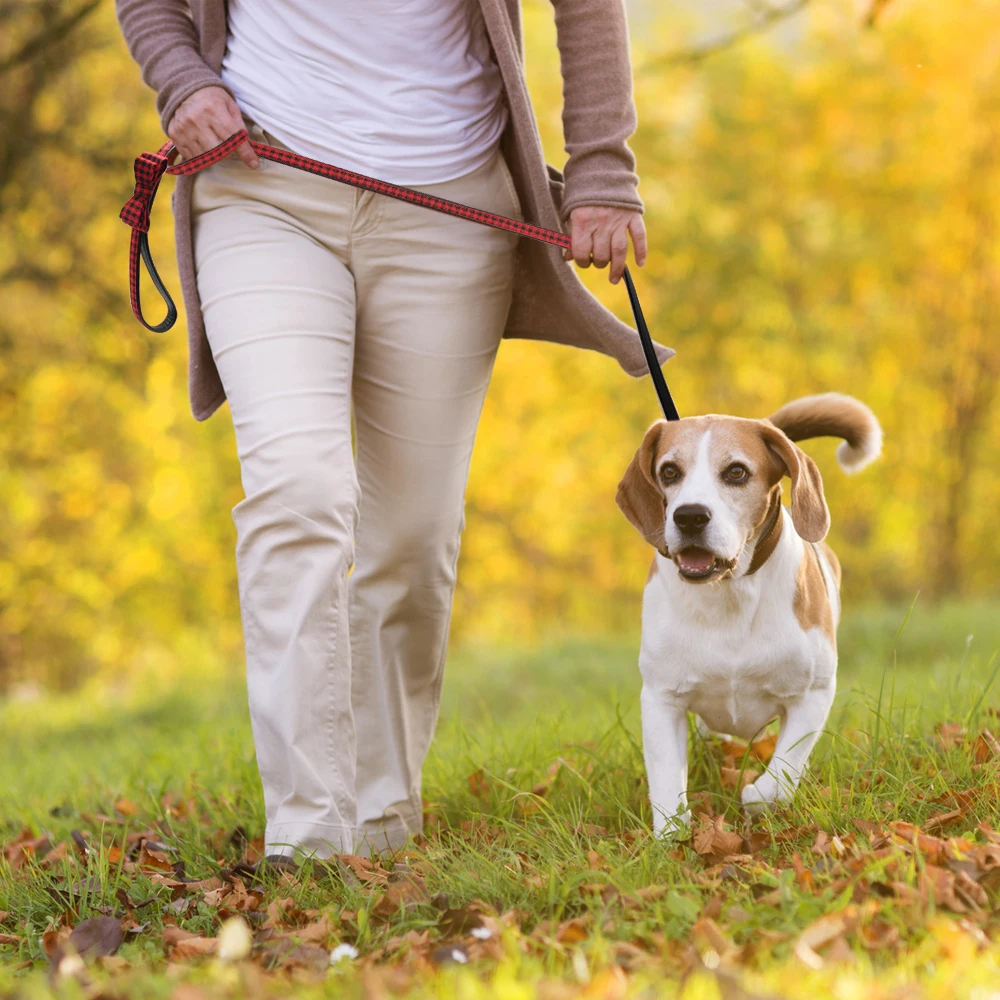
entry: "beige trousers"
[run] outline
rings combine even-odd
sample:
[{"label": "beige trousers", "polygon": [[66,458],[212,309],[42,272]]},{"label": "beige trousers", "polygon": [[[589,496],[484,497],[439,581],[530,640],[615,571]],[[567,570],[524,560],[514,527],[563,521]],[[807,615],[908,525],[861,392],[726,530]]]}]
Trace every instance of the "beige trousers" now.
[{"label": "beige trousers", "polygon": [[[464,495],[474,436],[511,299],[516,237],[265,161],[256,172],[230,158],[197,175],[193,196],[197,280],[209,340],[231,407],[245,497],[233,510],[238,539],[236,552],[252,728],[264,794],[267,853],[372,851],[396,848],[421,829],[421,770],[436,722],[463,518]],[[450,199],[520,219],[517,195],[500,153],[467,177],[422,189]],[[275,142],[254,126],[254,136]]]}]

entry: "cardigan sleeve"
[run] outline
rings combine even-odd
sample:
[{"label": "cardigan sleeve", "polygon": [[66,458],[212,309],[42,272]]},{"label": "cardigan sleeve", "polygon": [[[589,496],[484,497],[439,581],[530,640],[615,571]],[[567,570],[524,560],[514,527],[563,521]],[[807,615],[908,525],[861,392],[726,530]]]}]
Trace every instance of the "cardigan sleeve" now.
[{"label": "cardigan sleeve", "polygon": [[563,81],[563,130],[568,159],[564,169],[565,191],[561,212],[564,220],[573,208],[583,205],[601,205],[642,211],[634,156],[627,142],[637,126],[626,16],[623,0],[553,0]]},{"label": "cardigan sleeve", "polygon": [[200,54],[198,34],[187,3],[182,0],[116,0],[116,14],[130,53],[139,66],[143,81],[157,93],[156,104],[165,133],[176,108],[191,94],[204,87],[217,86],[232,92],[205,62]]}]

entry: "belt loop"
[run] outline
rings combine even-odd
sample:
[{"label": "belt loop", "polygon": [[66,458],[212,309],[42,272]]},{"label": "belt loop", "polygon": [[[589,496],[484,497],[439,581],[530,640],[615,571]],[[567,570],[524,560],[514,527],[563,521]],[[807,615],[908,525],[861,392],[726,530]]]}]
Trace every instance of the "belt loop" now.
[{"label": "belt loop", "polygon": [[257,141],[263,141],[263,129],[254,120],[243,114],[244,125],[251,138]]},{"label": "belt loop", "polygon": [[[249,137],[251,141],[263,144],[268,144],[268,137],[261,126],[251,119],[244,116],[244,121],[246,125]],[[271,163],[262,157],[258,157],[258,171],[262,173],[271,168]]]}]

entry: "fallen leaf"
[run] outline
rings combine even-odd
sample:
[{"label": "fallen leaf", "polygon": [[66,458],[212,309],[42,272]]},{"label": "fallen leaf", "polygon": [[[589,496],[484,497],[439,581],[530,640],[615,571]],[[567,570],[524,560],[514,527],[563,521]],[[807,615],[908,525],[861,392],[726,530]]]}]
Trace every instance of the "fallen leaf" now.
[{"label": "fallen leaf", "polygon": [[976,763],[981,764],[989,760],[1000,757],[1000,743],[989,730],[983,729],[976,739],[973,750],[974,758]]},{"label": "fallen leaf", "polygon": [[845,934],[848,924],[845,914],[841,912],[820,917],[801,932],[793,948],[794,954],[811,969],[816,970],[822,969],[824,964],[823,958],[818,954],[817,949],[824,947]]},{"label": "fallen leaf", "polygon": [[422,880],[407,879],[390,885],[372,909],[373,915],[385,918],[394,917],[401,909],[406,910],[430,902],[430,897]]},{"label": "fallen leaf", "polygon": [[769,733],[760,739],[750,744],[750,753],[762,764],[768,764],[773,756],[776,747],[777,737],[777,733]]},{"label": "fallen leaf", "polygon": [[894,947],[900,941],[900,935],[897,928],[883,920],[877,918],[869,923],[859,926],[857,933],[858,938],[863,947],[871,951],[883,950]]},{"label": "fallen leaf", "polygon": [[815,886],[812,872],[806,868],[798,852],[794,852],[791,859],[796,878],[796,883],[802,888],[811,891]]},{"label": "fallen leaf", "polygon": [[467,779],[469,788],[472,795],[481,801],[485,802],[489,801],[491,784],[487,778],[483,769],[479,769],[469,775]]},{"label": "fallen leaf", "polygon": [[121,925],[117,919],[107,916],[95,916],[84,920],[73,929],[66,943],[67,950],[72,949],[85,959],[111,955],[115,954],[120,946],[124,937]]},{"label": "fallen leaf", "polygon": [[371,860],[365,857],[347,854],[335,855],[336,859],[347,866],[358,878],[362,882],[376,882],[385,878],[385,874],[378,871]]},{"label": "fallen leaf", "polygon": [[70,848],[68,842],[61,842],[49,850],[40,858],[39,863],[42,867],[50,868],[55,867],[63,867],[61,863],[69,856]]},{"label": "fallen leaf", "polygon": [[[183,916],[195,904],[195,900],[189,896],[180,896],[166,905],[165,909],[176,916]],[[206,897],[206,903],[208,902]]]},{"label": "fallen leaf", "polygon": [[952,824],[964,816],[966,810],[958,808],[953,810],[933,816],[923,823],[923,827],[924,831],[929,832],[933,830],[940,829]]},{"label": "fallen leaf", "polygon": [[53,847],[47,836],[33,838],[31,828],[24,828],[15,840],[4,848],[4,856],[12,870],[17,870],[28,861],[37,857],[44,857]]},{"label": "fallen leaf", "polygon": [[136,862],[142,870],[147,871],[165,872],[175,874],[173,863],[165,852],[150,848],[144,843],[139,852]]},{"label": "fallen leaf", "polygon": [[200,887],[200,883],[192,883],[157,872],[149,875],[149,881],[158,885],[163,885],[171,888],[174,898],[178,896],[189,892],[198,890]]},{"label": "fallen leaf", "polygon": [[566,944],[578,943],[587,939],[589,935],[588,927],[593,921],[589,913],[563,922],[559,924],[555,937],[560,942]]},{"label": "fallen leaf", "polygon": [[829,852],[830,836],[823,830],[818,830],[814,842],[811,848],[812,854],[825,855]]},{"label": "fallen leaf", "polygon": [[695,851],[700,855],[716,855],[725,856],[739,853],[743,840],[742,835],[732,831],[724,829],[724,818],[720,815],[713,820],[701,826],[694,834],[693,845]]},{"label": "fallen leaf", "polygon": [[918,884],[922,902],[926,903],[933,901],[936,906],[947,908],[953,912],[963,914],[987,906],[989,901],[984,889],[971,880],[965,873],[956,874],[944,868],[931,864],[926,864],[920,873]]},{"label": "fallen leaf", "polygon": [[71,932],[71,928],[65,927],[51,928],[43,932],[41,941],[43,950],[50,963],[57,964],[64,953],[64,944]]},{"label": "fallen leaf", "polygon": [[856,842],[856,837],[853,832],[842,835],[835,835],[830,839],[829,852],[834,858],[842,858],[854,849]]},{"label": "fallen leaf", "polygon": [[723,766],[719,769],[723,787],[740,791],[748,785],[753,783],[759,777],[761,772],[750,768],[741,769],[737,767],[729,767]]},{"label": "fallen leaf", "polygon": [[691,939],[702,958],[707,961],[706,955],[711,952],[716,956],[717,960],[727,961],[738,951],[712,917],[701,917],[691,928]]},{"label": "fallen leaf", "polygon": [[966,733],[966,728],[959,723],[950,723],[940,722],[935,728],[935,734],[934,739],[942,749],[947,750],[951,749],[962,744]]},{"label": "fallen leaf", "polygon": [[983,835],[989,843],[1000,845],[1000,831],[994,831],[988,822],[982,820],[976,827]]},{"label": "fallen leaf", "polygon": [[296,929],[292,932],[292,936],[301,942],[306,943],[326,944],[335,933],[335,929],[325,915],[323,918]]},{"label": "fallen leaf", "polygon": [[879,824],[872,821],[861,819],[852,820],[855,827],[867,836],[873,841],[877,840],[884,835],[883,827]]},{"label": "fallen leaf", "polygon": [[282,938],[266,944],[258,954],[266,966],[271,968],[280,967],[285,970],[303,969],[315,972],[325,972],[330,964],[330,954],[326,949],[310,944],[300,944],[288,938]]},{"label": "fallen leaf", "polygon": [[203,937],[171,926],[167,926],[163,928],[162,938],[168,949],[168,954],[171,960],[178,961],[215,954],[218,946],[218,939]]}]

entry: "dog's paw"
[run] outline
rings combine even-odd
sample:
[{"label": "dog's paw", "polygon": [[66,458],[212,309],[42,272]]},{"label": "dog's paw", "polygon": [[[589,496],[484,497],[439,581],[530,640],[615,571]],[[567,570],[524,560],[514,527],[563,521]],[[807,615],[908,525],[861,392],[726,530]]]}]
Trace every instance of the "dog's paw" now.
[{"label": "dog's paw", "polygon": [[778,788],[775,782],[761,779],[744,787],[741,796],[744,809],[749,813],[760,812],[776,804],[779,800]]}]

